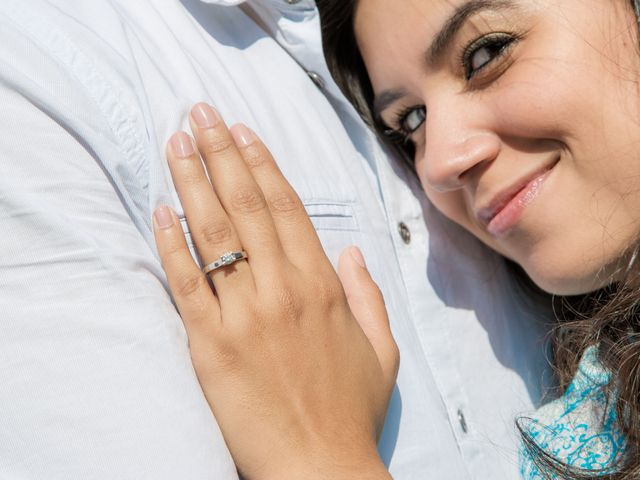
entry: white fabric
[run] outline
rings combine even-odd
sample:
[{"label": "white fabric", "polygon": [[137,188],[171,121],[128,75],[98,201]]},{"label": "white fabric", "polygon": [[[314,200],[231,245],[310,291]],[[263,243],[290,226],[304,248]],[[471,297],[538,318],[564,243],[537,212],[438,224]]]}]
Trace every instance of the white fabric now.
[{"label": "white fabric", "polygon": [[[202,99],[217,106],[229,122],[242,121],[254,128],[270,147],[304,201],[333,262],[343,247],[353,243],[361,246],[371,271],[383,290],[402,357],[400,373],[380,451],[396,479],[517,479],[515,414],[530,410],[538,398],[543,365],[540,316],[518,300],[499,260],[430,207],[410,176],[392,163],[332,83],[320,55],[318,16],[309,0],[290,5],[284,0],[251,3],[273,37],[264,33],[233,1],[205,3],[195,0],[1,0],[0,13],[0,222],[0,479],[166,480],[236,479],[235,468],[199,388],[189,358],[186,335],[169,295],[152,237],[151,216],[154,206],[165,201],[181,211],[164,159],[164,146],[171,133],[186,126],[188,108]],[[403,244],[396,227],[401,220],[411,229],[411,244]],[[305,69],[319,73],[328,87],[323,92],[307,77]],[[460,410],[466,419],[467,434],[458,420]]]}]

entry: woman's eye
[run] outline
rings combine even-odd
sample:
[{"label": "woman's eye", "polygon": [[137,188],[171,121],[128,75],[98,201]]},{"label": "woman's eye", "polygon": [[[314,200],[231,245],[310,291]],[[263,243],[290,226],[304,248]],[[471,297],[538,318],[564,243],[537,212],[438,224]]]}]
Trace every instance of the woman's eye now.
[{"label": "woman's eye", "polygon": [[495,53],[488,47],[482,47],[474,52],[471,58],[470,67],[472,71],[478,70],[488,63],[494,57]]},{"label": "woman's eye", "polygon": [[[414,154],[415,144],[421,141],[416,133],[424,123],[426,119],[426,109],[424,105],[415,105],[403,109],[394,115],[394,119],[387,124],[381,119],[381,127],[384,134],[390,141],[399,147],[404,151],[408,158],[413,158]],[[390,124],[395,126],[386,126]]]},{"label": "woman's eye", "polygon": [[499,33],[495,33],[480,38],[467,47],[463,55],[462,62],[467,80],[471,79],[474,75],[498,57],[502,55],[508,46],[515,40],[513,36],[509,34]]},{"label": "woman's eye", "polygon": [[405,114],[401,122],[401,128],[406,134],[410,134],[416,131],[422,125],[425,120],[426,116],[426,112],[424,107],[418,107],[414,108]]}]

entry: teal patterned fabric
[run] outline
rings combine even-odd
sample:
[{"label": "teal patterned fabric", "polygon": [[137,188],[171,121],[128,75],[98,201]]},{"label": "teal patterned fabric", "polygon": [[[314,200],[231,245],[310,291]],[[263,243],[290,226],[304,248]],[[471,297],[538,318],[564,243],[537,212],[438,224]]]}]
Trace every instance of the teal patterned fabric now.
[{"label": "teal patterned fabric", "polygon": [[[615,428],[616,415],[614,402],[607,403],[604,387],[608,384],[611,375],[597,362],[596,347],[591,347],[584,352],[578,371],[571,384],[562,397],[545,405],[537,411],[531,419],[524,420],[522,425],[536,443],[545,451],[568,466],[604,474],[612,472],[612,468],[624,452],[625,443],[623,435]],[[561,479],[556,476],[544,476],[524,447],[520,451],[520,469],[522,478],[526,480]]]}]

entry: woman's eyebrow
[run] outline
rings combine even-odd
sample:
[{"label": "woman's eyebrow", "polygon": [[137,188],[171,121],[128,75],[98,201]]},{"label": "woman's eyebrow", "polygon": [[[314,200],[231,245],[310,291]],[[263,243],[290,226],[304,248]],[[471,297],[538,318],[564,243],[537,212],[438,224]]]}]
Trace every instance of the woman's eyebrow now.
[{"label": "woman's eyebrow", "polygon": [[469,0],[459,6],[446,21],[435,37],[425,54],[428,65],[436,65],[445,53],[454,37],[467,20],[473,15],[485,10],[503,10],[515,8],[515,2],[511,0]]}]

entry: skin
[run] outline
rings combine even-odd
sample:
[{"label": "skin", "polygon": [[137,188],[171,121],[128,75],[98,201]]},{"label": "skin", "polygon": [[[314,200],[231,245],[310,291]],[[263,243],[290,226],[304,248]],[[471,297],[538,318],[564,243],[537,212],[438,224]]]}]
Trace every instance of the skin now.
[{"label": "skin", "polygon": [[[392,129],[399,129],[398,113],[414,106],[411,127],[419,126],[408,138],[416,146],[415,167],[425,191],[438,209],[497,251],[520,264],[541,288],[556,294],[586,293],[611,282],[627,247],[638,235],[640,211],[640,178],[637,174],[640,142],[638,91],[639,66],[635,19],[626,1],[594,0],[514,0],[482,9],[466,19],[435,63],[427,62],[425,53],[433,39],[463,0],[414,0],[391,2],[384,0],[360,0],[356,13],[354,30],[377,98],[387,91],[401,91],[401,96],[380,110],[381,120]],[[524,180],[548,170],[547,178],[537,183],[531,199],[508,230],[495,233],[478,215],[478,211]],[[502,50],[470,43],[502,32],[512,41]],[[461,59],[464,51],[471,52],[466,70]],[[422,113],[426,107],[426,120],[420,122]]]},{"label": "skin", "polygon": [[390,478],[376,451],[376,440],[381,431],[398,367],[398,350],[392,337],[381,293],[369,275],[359,250],[352,247],[342,253],[337,276],[322,247],[300,199],[283,177],[265,146],[245,127],[237,124],[230,131],[215,111],[207,104],[199,104],[190,112],[194,140],[182,131],[172,136],[167,153],[170,170],[200,256],[207,265],[226,252],[246,250],[248,258],[208,274],[216,289],[212,291],[206,277],[193,260],[176,214],[168,206],[162,206],[154,213],[154,231],[159,253],[174,298],[188,334],[191,357],[199,381],[243,479],[353,479],[353,472],[371,480]]}]

